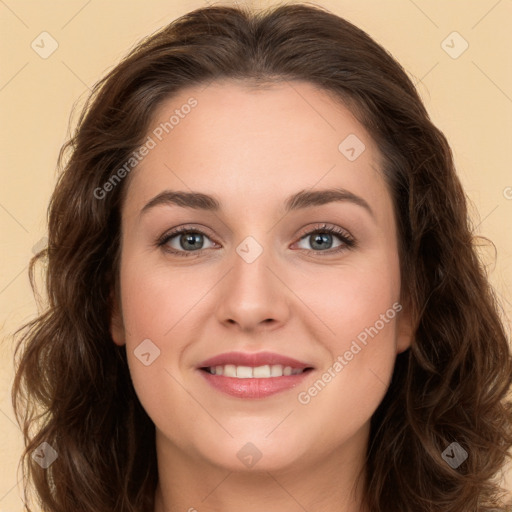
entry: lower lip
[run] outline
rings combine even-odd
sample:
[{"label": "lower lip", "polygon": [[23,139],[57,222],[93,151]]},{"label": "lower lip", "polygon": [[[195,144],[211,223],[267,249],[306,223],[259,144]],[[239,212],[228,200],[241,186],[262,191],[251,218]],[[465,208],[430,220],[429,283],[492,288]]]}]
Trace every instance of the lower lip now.
[{"label": "lower lip", "polygon": [[299,374],[287,376],[266,378],[244,378],[244,379],[215,375],[203,370],[197,370],[201,373],[208,383],[218,390],[234,397],[251,399],[264,398],[293,388],[302,382],[312,370],[308,370]]}]

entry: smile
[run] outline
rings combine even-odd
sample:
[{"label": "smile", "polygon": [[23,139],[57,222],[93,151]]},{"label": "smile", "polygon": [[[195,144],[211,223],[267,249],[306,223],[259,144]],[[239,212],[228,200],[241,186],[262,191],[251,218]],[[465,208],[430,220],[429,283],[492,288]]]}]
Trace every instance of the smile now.
[{"label": "smile", "polygon": [[279,364],[258,366],[259,367],[243,366],[238,366],[231,364],[227,364],[225,365],[221,365],[203,368],[202,369],[213,375],[216,375],[241,379],[255,378],[260,379],[275,377],[280,377],[300,374],[309,369],[307,368],[293,368],[290,366],[284,366]]}]

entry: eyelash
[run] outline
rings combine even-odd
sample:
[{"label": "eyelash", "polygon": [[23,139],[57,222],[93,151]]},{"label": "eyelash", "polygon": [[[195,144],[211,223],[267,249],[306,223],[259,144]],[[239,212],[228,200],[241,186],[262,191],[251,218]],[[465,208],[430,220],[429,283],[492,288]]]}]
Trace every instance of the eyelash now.
[{"label": "eyelash", "polygon": [[[335,226],[329,226],[325,224],[315,226],[312,230],[301,235],[298,241],[314,234],[325,233],[337,236],[343,244],[336,248],[323,251],[308,249],[302,249],[310,253],[326,254],[330,255],[339,253],[345,250],[354,249],[357,245],[355,239],[345,231]],[[166,244],[173,238],[183,233],[194,234],[199,234],[204,236],[210,238],[207,234],[199,229],[186,226],[182,226],[174,229],[170,232],[166,233],[156,241],[157,247],[164,248],[164,251],[180,257],[188,257],[202,253],[205,249],[201,249],[194,251],[188,251],[165,248]]]}]

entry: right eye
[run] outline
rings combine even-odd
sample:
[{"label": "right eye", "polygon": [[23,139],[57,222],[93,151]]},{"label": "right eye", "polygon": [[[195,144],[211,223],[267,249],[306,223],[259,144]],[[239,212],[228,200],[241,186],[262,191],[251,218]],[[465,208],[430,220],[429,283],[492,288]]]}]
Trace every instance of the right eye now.
[{"label": "right eye", "polygon": [[187,257],[194,253],[200,253],[205,250],[203,241],[205,237],[209,239],[206,233],[194,228],[186,227],[180,227],[168,232],[158,240],[158,246],[163,248],[167,252],[180,256]]}]

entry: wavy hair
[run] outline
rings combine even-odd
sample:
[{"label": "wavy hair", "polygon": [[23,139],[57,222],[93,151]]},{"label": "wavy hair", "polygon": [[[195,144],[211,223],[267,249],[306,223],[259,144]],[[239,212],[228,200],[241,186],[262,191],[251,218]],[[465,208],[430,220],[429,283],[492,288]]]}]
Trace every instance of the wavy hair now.
[{"label": "wavy hair", "polygon": [[[410,348],[397,356],[390,388],[372,418],[365,470],[365,506],[372,512],[459,512],[505,510],[497,477],[512,445],[512,405],[508,396],[512,381],[512,358],[499,304],[478,253],[467,208],[467,199],[455,171],[451,150],[443,133],[434,126],[410,78],[396,60],[361,29],[321,7],[307,4],[288,4],[260,11],[224,6],[212,6],[191,11],[137,44],[126,57],[95,85],[80,114],[75,130],[61,149],[57,165],[61,172],[48,209],[48,247],[30,261],[30,279],[34,290],[34,265],[39,261],[45,264],[47,305],[37,318],[18,329],[15,356],[16,373],[12,393],[13,405],[25,439],[25,449],[19,464],[23,466],[25,490],[33,488],[39,504],[45,512],[153,512],[157,473],[154,425],[138,400],[130,378],[125,349],[114,344],[109,330],[114,295],[119,287],[120,213],[127,179],[99,200],[96,192],[144,141],[157,105],[188,86],[231,78],[258,87],[284,81],[304,80],[318,86],[350,109],[376,142],[382,157],[382,171],[392,196],[399,237],[401,300],[413,316],[414,338]],[[58,452],[58,461],[44,470],[31,455],[45,441]],[[469,455],[456,470],[446,463],[441,454],[454,441]]]}]

